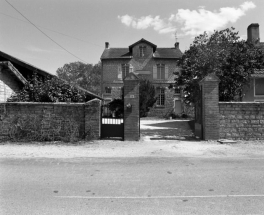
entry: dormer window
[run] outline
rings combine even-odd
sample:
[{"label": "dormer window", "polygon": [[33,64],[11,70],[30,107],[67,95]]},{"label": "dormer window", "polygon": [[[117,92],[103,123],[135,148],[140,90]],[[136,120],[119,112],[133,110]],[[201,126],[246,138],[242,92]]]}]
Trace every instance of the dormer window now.
[{"label": "dormer window", "polygon": [[139,48],[140,54],[139,52],[140,56],[140,57],[144,57],[146,52],[146,46],[139,46]]}]

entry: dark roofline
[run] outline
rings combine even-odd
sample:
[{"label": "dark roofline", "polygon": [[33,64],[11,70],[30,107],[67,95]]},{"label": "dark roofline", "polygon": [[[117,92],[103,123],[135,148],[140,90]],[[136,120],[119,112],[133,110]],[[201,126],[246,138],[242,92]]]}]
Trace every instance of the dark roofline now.
[{"label": "dark roofline", "polygon": [[132,48],[136,45],[143,42],[148,44],[153,47],[153,52],[155,52],[157,47],[158,46],[148,41],[143,38],[142,39],[129,46],[129,51],[132,52]]},{"label": "dark roofline", "polygon": [[0,65],[2,65],[8,68],[18,79],[20,81],[24,84],[28,83],[27,82],[27,81],[19,71],[15,68],[11,62],[7,61],[2,61],[1,63],[0,61]]},{"label": "dark roofline", "polygon": [[0,52],[0,56],[1,56],[8,59],[10,61],[12,61],[19,65],[24,67],[32,71],[35,71],[39,73],[44,76],[56,76],[43,70],[36,67],[21,60],[12,56],[1,51]]}]

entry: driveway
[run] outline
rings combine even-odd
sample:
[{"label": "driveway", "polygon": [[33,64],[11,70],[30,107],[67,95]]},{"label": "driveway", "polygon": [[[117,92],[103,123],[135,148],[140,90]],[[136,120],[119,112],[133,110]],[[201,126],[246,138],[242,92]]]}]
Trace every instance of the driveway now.
[{"label": "driveway", "polygon": [[175,120],[168,120],[152,118],[141,118],[140,121],[140,129],[141,137],[146,139],[153,140],[195,140],[194,131],[194,121],[192,120],[177,119]]}]

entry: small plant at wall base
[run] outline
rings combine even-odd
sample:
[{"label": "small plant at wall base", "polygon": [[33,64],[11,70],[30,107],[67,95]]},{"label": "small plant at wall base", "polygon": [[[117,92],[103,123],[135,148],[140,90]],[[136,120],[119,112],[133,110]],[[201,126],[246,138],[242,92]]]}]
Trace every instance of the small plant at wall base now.
[{"label": "small plant at wall base", "polygon": [[146,117],[148,112],[149,112],[150,108],[154,105],[157,99],[155,96],[155,88],[149,80],[142,79],[140,80],[139,95],[140,115],[140,117]]},{"label": "small plant at wall base", "polygon": [[184,101],[188,104],[197,102],[199,95],[199,82],[206,76],[211,73],[216,74],[220,80],[219,87],[219,101],[233,101],[240,100],[243,96],[243,88],[250,83],[249,82],[254,69],[260,69],[263,65],[263,54],[262,50],[253,44],[240,39],[237,32],[234,31],[234,28],[229,28],[219,31],[215,31],[210,37],[206,32],[195,38],[192,45],[190,47],[183,55],[178,64],[181,68],[181,72],[175,80],[175,85],[183,87]]},{"label": "small plant at wall base", "polygon": [[35,72],[32,78],[26,83],[23,89],[19,92],[11,96],[8,100],[8,102],[86,102],[91,100],[91,97],[75,87],[70,85],[64,81],[59,79],[55,77],[44,79],[40,78]]}]

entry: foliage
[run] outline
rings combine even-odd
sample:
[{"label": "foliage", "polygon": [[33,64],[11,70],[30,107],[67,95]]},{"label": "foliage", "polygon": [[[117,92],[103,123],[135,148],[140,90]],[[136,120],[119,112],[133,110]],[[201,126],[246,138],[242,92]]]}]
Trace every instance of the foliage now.
[{"label": "foliage", "polygon": [[107,107],[108,105],[110,111],[114,112],[116,117],[123,117],[124,109],[124,99],[114,99],[114,100],[107,104]]},{"label": "foliage", "polygon": [[185,95],[185,103],[192,103],[197,101],[199,94],[199,83],[204,77],[210,73],[216,74],[220,78],[219,89],[219,96],[220,101],[232,101],[241,99],[243,95],[243,89],[245,85],[249,84],[250,76],[254,70],[260,68],[263,63],[263,54],[261,50],[253,44],[240,39],[237,32],[234,31],[234,28],[218,31],[215,31],[210,37],[206,32],[203,34],[195,38],[189,50],[184,53],[178,64],[181,68],[181,73],[175,80],[175,84],[182,87]]},{"label": "foliage", "polygon": [[140,80],[139,95],[140,115],[140,117],[146,117],[148,112],[150,109],[155,103],[157,99],[155,96],[155,88],[149,80],[142,79]]},{"label": "foliage", "polygon": [[101,73],[101,63],[99,62],[100,63],[94,65],[90,64],[85,64],[81,62],[72,62],[74,63],[65,64],[62,68],[58,68],[56,72],[59,78],[64,80],[67,82],[72,85],[77,85],[96,94],[100,94]]},{"label": "foliage", "polygon": [[91,99],[91,97],[85,94],[85,92],[75,87],[56,77],[48,78],[44,80],[35,73],[34,73],[32,78],[27,82],[22,90],[16,94],[12,95],[8,100],[8,102],[85,102]]}]

